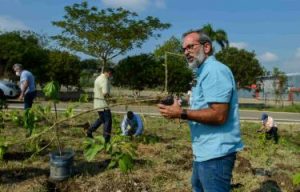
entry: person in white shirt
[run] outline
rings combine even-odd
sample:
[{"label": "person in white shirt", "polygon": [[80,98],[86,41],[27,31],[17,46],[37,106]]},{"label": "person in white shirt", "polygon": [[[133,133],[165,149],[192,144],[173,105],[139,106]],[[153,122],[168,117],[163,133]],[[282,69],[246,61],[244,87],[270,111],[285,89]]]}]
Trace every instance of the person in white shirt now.
[{"label": "person in white shirt", "polygon": [[114,71],[112,68],[104,68],[102,73],[97,77],[94,83],[94,109],[98,109],[97,111],[99,116],[93,124],[88,128],[86,133],[87,137],[93,138],[92,134],[97,128],[103,124],[103,136],[105,139],[105,143],[109,142],[111,137],[112,121],[112,115],[108,104],[106,100],[110,95],[111,83],[111,79],[113,75]]},{"label": "person in white shirt", "polygon": [[262,126],[260,130],[257,131],[260,132],[264,132],[266,135],[266,137],[268,140],[273,138],[275,143],[277,144],[278,142],[278,128],[276,123],[272,117],[265,113],[263,113],[261,117],[262,122]]},{"label": "person in white shirt", "polygon": [[133,111],[128,111],[126,115],[125,113],[123,120],[121,124],[122,133],[123,135],[127,135],[131,136],[132,135],[137,136],[142,134],[143,132],[143,123],[141,118],[140,115],[137,114],[132,112]]}]

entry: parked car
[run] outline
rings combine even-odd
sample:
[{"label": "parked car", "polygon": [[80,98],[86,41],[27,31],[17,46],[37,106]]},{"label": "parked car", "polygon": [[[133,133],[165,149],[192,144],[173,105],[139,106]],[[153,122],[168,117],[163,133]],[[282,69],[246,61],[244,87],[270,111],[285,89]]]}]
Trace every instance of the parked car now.
[{"label": "parked car", "polygon": [[14,98],[19,96],[21,92],[20,88],[19,87],[16,83],[11,82],[2,80],[0,80],[0,94],[1,98],[2,96],[10,98]]}]

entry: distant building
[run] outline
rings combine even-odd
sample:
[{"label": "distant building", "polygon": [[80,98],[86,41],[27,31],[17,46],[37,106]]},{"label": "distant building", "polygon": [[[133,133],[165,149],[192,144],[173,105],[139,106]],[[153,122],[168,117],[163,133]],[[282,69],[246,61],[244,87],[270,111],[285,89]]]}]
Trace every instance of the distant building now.
[{"label": "distant building", "polygon": [[[261,87],[260,92],[261,98],[274,99],[275,99],[276,95],[275,94],[275,87],[277,87],[280,81],[273,76],[263,76],[265,77],[261,77],[257,82]],[[287,80],[286,84],[284,87],[284,92],[282,96],[283,100],[288,100],[292,98],[290,98],[291,92],[290,94],[291,90],[297,90],[300,89],[300,73],[288,73],[287,75],[286,73]],[[296,91],[293,93],[293,97],[294,101],[300,101],[300,93],[297,93]]]},{"label": "distant building", "polygon": [[[279,82],[274,76],[263,76],[258,79],[256,85],[255,84],[248,86],[248,89],[240,89],[238,93],[240,98],[252,98],[261,99],[274,100],[276,97],[275,91],[275,87],[278,86]],[[284,92],[282,95],[282,99],[286,101],[289,100],[300,101],[300,73],[289,73],[285,75],[287,76],[287,82],[285,86],[284,87]]]}]

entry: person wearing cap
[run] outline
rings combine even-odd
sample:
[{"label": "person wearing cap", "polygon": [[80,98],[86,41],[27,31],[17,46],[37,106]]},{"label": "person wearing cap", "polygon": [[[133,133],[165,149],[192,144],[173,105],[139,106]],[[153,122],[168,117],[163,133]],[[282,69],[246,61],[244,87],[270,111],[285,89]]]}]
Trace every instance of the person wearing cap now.
[{"label": "person wearing cap", "polygon": [[20,77],[20,84],[21,92],[19,97],[19,101],[20,100],[24,99],[24,108],[25,110],[31,108],[34,100],[36,96],[36,89],[35,82],[35,78],[31,72],[27,70],[24,70],[22,65],[20,64],[14,64],[13,66],[13,70],[14,70],[16,75]]},{"label": "person wearing cap", "polygon": [[266,139],[268,139],[269,140],[273,138],[276,145],[278,142],[278,138],[279,140],[278,133],[278,128],[276,123],[272,117],[265,113],[263,113],[261,117],[262,125],[261,129],[256,132],[264,132],[266,135]]},{"label": "person wearing cap", "polygon": [[125,135],[131,136],[132,135],[137,136],[142,134],[143,132],[143,123],[141,118],[140,115],[131,111],[128,111],[127,114],[125,114],[122,122],[121,125],[122,134]]},{"label": "person wearing cap", "polygon": [[94,83],[94,109],[98,109],[98,112],[99,118],[88,128],[86,133],[87,137],[93,138],[93,133],[101,124],[105,125],[103,127],[103,137],[105,138],[105,142],[109,142],[111,137],[112,121],[112,117],[110,109],[106,99],[110,96],[111,82],[110,82],[113,75],[114,70],[111,68],[104,68],[102,73],[97,77]]},{"label": "person wearing cap", "polygon": [[238,100],[236,84],[231,70],[225,65],[215,59],[213,55],[213,49],[212,42],[208,35],[202,30],[192,30],[183,34],[183,39],[182,48],[189,66],[194,73],[193,77],[192,90],[189,109],[183,109],[175,98],[173,105],[158,104],[159,112],[166,118],[171,119],[180,118],[188,121],[190,129],[193,155],[193,168],[191,181],[193,192],[229,192],[231,189],[231,184],[232,172],[237,152],[243,149],[243,143],[241,138],[240,129]]}]

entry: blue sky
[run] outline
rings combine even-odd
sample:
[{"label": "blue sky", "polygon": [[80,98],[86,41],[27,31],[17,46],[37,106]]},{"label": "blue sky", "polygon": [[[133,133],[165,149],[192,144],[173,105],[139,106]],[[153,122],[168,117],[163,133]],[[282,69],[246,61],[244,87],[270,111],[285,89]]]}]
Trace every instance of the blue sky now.
[{"label": "blue sky", "polygon": [[[289,73],[296,72],[300,72],[300,0],[273,0],[269,1],[263,0],[211,0],[207,1],[197,0],[182,1],[168,0],[89,0],[90,4],[97,5],[99,9],[110,7],[123,7],[129,9],[138,13],[141,19],[149,15],[157,17],[163,22],[172,23],[172,27],[162,32],[162,37],[158,39],[149,39],[142,48],[133,50],[129,54],[147,53],[153,51],[158,45],[162,44],[172,36],[180,38],[182,33],[190,29],[199,28],[205,24],[210,23],[216,29],[223,29],[227,32],[231,46],[233,46],[255,52],[261,64],[269,70],[277,67],[282,71]],[[59,29],[52,25],[51,21],[61,20],[64,14],[64,6],[80,2],[80,0],[0,0],[0,30],[4,30],[8,31],[21,29],[32,30],[40,34],[53,35],[59,33]]]}]

